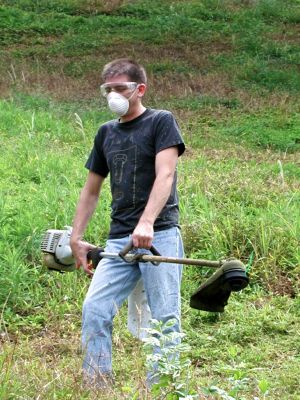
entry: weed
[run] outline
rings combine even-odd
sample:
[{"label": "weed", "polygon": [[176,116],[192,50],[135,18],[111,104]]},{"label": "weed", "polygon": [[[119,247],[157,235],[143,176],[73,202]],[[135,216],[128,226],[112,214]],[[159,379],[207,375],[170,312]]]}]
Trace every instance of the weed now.
[{"label": "weed", "polygon": [[189,388],[190,374],[189,370],[191,363],[187,357],[183,358],[183,353],[187,352],[190,348],[185,344],[180,341],[185,335],[182,333],[176,332],[172,332],[167,333],[176,321],[170,320],[165,323],[160,322],[156,320],[151,320],[152,327],[147,329],[148,337],[142,340],[146,343],[144,346],[146,353],[146,365],[149,371],[154,371],[151,374],[151,381],[153,384],[151,387],[151,392],[156,399],[166,399],[191,400],[199,396],[191,392]]}]

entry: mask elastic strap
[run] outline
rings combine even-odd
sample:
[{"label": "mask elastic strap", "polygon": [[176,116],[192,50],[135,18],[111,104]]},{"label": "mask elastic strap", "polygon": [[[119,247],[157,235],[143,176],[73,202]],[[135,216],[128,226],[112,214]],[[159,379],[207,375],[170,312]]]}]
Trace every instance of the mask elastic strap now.
[{"label": "mask elastic strap", "polygon": [[135,92],[138,88],[140,85],[137,85],[137,86],[133,91],[129,98],[126,99],[129,101],[131,99]]}]

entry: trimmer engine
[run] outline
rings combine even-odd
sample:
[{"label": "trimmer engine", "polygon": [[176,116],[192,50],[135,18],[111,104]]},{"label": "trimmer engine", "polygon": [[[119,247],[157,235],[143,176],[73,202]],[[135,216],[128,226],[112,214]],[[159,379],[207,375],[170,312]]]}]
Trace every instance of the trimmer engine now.
[{"label": "trimmer engine", "polygon": [[45,265],[50,269],[57,270],[63,272],[69,272],[75,270],[75,262],[70,245],[70,239],[72,231],[72,227],[66,226],[64,230],[57,230],[53,229],[47,230],[43,237],[41,244],[41,250],[43,253],[43,260]]}]

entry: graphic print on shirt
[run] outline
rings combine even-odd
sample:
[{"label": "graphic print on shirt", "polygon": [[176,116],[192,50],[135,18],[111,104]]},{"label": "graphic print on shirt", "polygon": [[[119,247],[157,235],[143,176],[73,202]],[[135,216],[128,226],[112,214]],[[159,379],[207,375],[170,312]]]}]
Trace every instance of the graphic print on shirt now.
[{"label": "graphic print on shirt", "polygon": [[111,187],[114,206],[114,210],[121,210],[135,208],[136,184],[137,151],[137,145],[124,149],[110,152],[107,157],[111,176]]},{"label": "graphic print on shirt", "polygon": [[114,180],[116,184],[120,184],[122,181],[123,174],[123,170],[124,166],[127,161],[127,156],[126,154],[118,153],[114,155],[113,159],[113,163],[115,167],[114,176]]}]

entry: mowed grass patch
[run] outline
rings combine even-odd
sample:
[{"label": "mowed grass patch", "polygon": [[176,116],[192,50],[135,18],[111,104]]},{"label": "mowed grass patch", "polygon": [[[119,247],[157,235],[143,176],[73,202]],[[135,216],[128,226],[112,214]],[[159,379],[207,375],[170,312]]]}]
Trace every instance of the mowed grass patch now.
[{"label": "mowed grass patch", "polygon": [[[259,99],[261,90],[272,92],[279,90],[296,96],[299,91],[298,79],[299,47],[291,40],[297,37],[298,6],[292,1],[287,2],[262,0],[258,2],[216,1],[163,2],[127,1],[112,2],[110,6],[105,2],[83,2],[74,0],[62,5],[58,2],[2,2],[0,24],[3,32],[0,50],[1,89],[7,93],[16,84],[31,90],[42,89],[62,97],[95,97],[94,83],[99,80],[99,72],[104,64],[112,58],[128,56],[136,58],[145,64],[152,80],[155,95],[166,99],[170,94],[183,98],[199,91],[206,96],[212,96],[212,85],[215,91],[214,95],[219,102],[230,94],[230,100],[240,92],[250,93]],[[282,38],[288,37],[289,43],[282,42]]]}]

